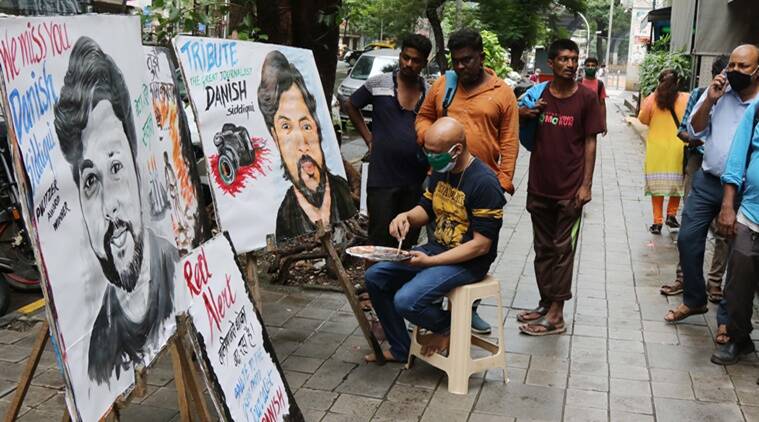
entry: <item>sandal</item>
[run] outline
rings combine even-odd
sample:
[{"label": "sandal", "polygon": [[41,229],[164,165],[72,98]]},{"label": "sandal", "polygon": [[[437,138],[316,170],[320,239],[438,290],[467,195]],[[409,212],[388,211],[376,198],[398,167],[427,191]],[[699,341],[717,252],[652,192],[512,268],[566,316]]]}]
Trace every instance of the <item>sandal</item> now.
[{"label": "sandal", "polygon": [[662,295],[669,296],[677,295],[682,293],[684,286],[682,281],[676,280],[673,284],[669,285],[664,285],[660,288],[660,292]]},{"label": "sandal", "polygon": [[684,319],[694,315],[698,315],[707,313],[708,309],[706,305],[695,309],[691,309],[685,305],[682,304],[677,307],[668,311],[664,318],[665,321],[671,323],[682,321]]},{"label": "sandal", "polygon": [[708,292],[707,291],[707,296],[709,301],[716,304],[720,303],[723,298],[723,296],[722,289],[718,287],[713,287],[715,288],[710,288]]},{"label": "sandal", "polygon": [[[544,317],[548,312],[548,308],[541,306],[537,306],[539,307],[529,310],[525,310],[517,314],[517,321],[522,323],[526,323],[538,320]],[[526,316],[531,314],[539,314],[539,316],[534,318],[527,318]]]},{"label": "sandal", "polygon": [[722,345],[729,343],[731,340],[727,332],[727,326],[725,325],[719,325],[718,330],[715,337],[715,343]]},{"label": "sandal", "polygon": [[[527,335],[534,336],[541,336],[556,335],[564,333],[566,330],[566,325],[563,320],[560,324],[556,325],[547,320],[548,319],[544,317],[532,322],[528,324],[523,325],[519,327],[520,332]],[[543,331],[533,331],[528,327],[542,327],[546,329]]]}]

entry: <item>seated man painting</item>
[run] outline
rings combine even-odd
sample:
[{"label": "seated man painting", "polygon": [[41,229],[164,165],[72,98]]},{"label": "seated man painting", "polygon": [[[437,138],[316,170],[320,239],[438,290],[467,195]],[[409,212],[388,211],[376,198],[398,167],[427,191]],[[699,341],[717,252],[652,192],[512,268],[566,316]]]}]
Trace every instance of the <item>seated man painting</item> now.
[{"label": "seated man painting", "polygon": [[[410,339],[404,319],[430,332],[419,337],[423,354],[427,356],[447,350],[449,343],[450,314],[441,308],[439,300],[456,287],[477,282],[484,278],[496,256],[496,250],[505,201],[497,176],[488,166],[469,153],[463,126],[453,118],[443,117],[435,122],[425,134],[424,149],[433,172],[429,179],[428,187],[417,206],[396,216],[389,225],[389,233],[397,239],[402,240],[411,228],[431,224],[431,237],[428,243],[410,251],[411,259],[405,262],[381,262],[369,267],[365,276],[367,289],[391,347],[384,352],[386,360],[403,362],[408,358]],[[368,363],[377,360],[373,354],[365,357]]]}]

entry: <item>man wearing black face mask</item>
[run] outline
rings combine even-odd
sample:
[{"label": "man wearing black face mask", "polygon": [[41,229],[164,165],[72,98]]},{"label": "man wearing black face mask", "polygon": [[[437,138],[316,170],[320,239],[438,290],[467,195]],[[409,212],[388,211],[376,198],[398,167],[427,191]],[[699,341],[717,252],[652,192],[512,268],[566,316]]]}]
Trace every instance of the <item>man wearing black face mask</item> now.
[{"label": "man wearing black face mask", "polygon": [[[703,264],[706,238],[710,224],[720,211],[723,191],[720,179],[725,169],[726,159],[740,120],[749,105],[759,92],[759,48],[752,45],[741,45],[731,53],[728,65],[724,72],[716,76],[695,107],[688,124],[689,136],[704,140],[704,151],[702,167],[694,176],[690,193],[686,201],[677,244],[679,251],[684,283],[682,304],[665,314],[666,322],[677,322],[690,316],[707,313],[707,296],[704,286]],[[753,351],[753,342],[739,345],[732,343],[731,353],[736,356]],[[724,299],[720,306],[725,306]]]}]

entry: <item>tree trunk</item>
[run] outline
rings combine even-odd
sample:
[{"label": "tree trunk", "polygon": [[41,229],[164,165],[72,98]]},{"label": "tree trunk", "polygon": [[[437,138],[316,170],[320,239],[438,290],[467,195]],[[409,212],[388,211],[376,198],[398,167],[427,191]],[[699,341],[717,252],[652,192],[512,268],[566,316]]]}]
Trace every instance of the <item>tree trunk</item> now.
[{"label": "tree trunk", "polygon": [[336,70],[339,36],[339,28],[338,13],[342,0],[292,0],[293,7],[292,21],[294,30],[292,45],[312,50],[326,99],[330,103],[334,87]]},{"label": "tree trunk", "polygon": [[443,33],[441,25],[441,20],[438,14],[438,9],[446,0],[430,0],[427,5],[426,11],[426,15],[433,31],[436,52],[435,57],[441,72],[444,73],[447,69],[447,65],[448,63],[445,52],[445,46]]},{"label": "tree trunk", "polygon": [[522,60],[522,56],[526,48],[525,42],[519,41],[515,41],[509,44],[509,48],[511,59],[510,65],[515,71],[520,72],[523,68],[525,63]]},{"label": "tree trunk", "polygon": [[270,0],[256,0],[256,9],[257,25],[261,30],[261,31],[268,36],[268,42],[275,43],[281,43],[279,26],[278,7],[278,3]]},{"label": "tree trunk", "polygon": [[272,43],[294,46],[312,50],[326,98],[329,104],[334,87],[339,36],[339,23],[337,19],[337,12],[342,4],[342,0],[257,0],[258,25],[264,33],[268,35],[268,41]]}]

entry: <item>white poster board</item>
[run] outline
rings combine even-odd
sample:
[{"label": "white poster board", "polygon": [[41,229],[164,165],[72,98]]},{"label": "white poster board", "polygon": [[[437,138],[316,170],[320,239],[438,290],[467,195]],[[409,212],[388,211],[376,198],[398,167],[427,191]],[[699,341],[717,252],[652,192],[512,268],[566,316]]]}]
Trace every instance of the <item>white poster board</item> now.
[{"label": "white poster board", "polygon": [[248,289],[235,259],[235,254],[227,238],[219,235],[201,246],[182,260],[184,284],[193,300],[189,312],[194,330],[193,335],[198,353],[202,356],[209,390],[214,392],[215,403],[220,414],[232,421],[297,421],[303,418],[289,390],[268,337],[254,306]]},{"label": "white poster board", "polygon": [[267,234],[275,234],[278,242],[314,231],[316,220],[333,223],[352,217],[356,212],[351,196],[329,110],[311,51],[291,47],[243,41],[179,36],[173,42],[194,111],[207,161],[218,221],[222,230],[229,232],[237,252],[242,253],[265,247]]},{"label": "white poster board", "polygon": [[61,17],[8,17],[0,19],[3,35],[0,45],[4,102],[17,179],[21,181],[24,209],[42,272],[51,330],[59,347],[70,413],[76,420],[95,421],[105,414],[116,398],[131,389],[135,367],[149,364],[176,330],[175,315],[188,307],[185,289],[175,282],[180,256],[171,217],[171,201],[156,208],[151,206],[152,181],[161,179],[166,163],[153,109],[141,39],[139,16],[88,15]]}]

